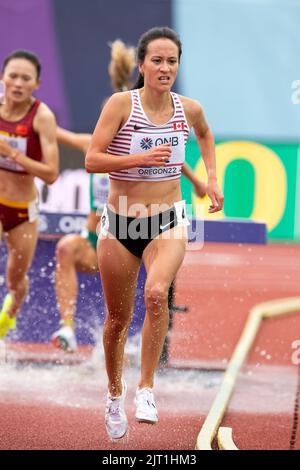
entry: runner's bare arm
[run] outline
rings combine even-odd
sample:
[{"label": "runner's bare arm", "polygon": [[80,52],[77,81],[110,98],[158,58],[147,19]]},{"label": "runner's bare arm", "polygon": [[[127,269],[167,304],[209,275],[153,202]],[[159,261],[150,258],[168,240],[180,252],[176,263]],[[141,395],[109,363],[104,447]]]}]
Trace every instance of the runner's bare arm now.
[{"label": "runner's bare arm", "polygon": [[182,174],[191,182],[194,187],[194,190],[197,196],[201,198],[205,197],[207,190],[207,184],[200,180],[195,174],[191,168],[187,163],[184,163],[182,169]]},{"label": "runner's bare arm", "polygon": [[223,202],[224,198],[222,192],[218,186],[216,172],[216,160],[214,138],[205,118],[204,112],[200,104],[194,100],[188,99],[186,107],[186,113],[191,126],[194,128],[196,138],[206,169],[208,177],[207,193],[210,198],[212,203],[209,209],[209,212],[213,213],[221,210],[223,206]]},{"label": "runner's bare arm", "polygon": [[58,149],[56,137],[56,122],[53,114],[46,105],[42,103],[39,108],[33,123],[35,131],[39,134],[43,158],[42,162],[35,161],[23,153],[17,150],[13,151],[10,156],[12,158],[24,168],[27,172],[36,177],[40,178],[48,184],[52,184],[57,179],[59,172],[59,166]]},{"label": "runner's bare arm", "polygon": [[82,152],[86,153],[88,149],[91,142],[92,135],[88,133],[76,133],[63,128],[57,126],[56,133],[57,138],[58,142],[69,147],[75,148],[82,151]]}]

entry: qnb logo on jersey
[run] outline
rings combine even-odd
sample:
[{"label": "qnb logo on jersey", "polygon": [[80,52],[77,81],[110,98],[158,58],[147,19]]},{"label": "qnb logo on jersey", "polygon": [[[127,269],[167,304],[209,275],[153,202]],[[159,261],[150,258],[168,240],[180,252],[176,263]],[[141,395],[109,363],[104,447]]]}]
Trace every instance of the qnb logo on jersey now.
[{"label": "qnb logo on jersey", "polygon": [[179,141],[178,137],[174,136],[172,137],[157,138],[155,141],[155,146],[158,146],[164,144],[170,144],[172,148],[178,146],[179,142]]},{"label": "qnb logo on jersey", "polygon": [[151,149],[152,145],[153,147],[153,142],[151,138],[147,137],[146,137],[141,140],[140,145],[143,150],[147,150]]}]

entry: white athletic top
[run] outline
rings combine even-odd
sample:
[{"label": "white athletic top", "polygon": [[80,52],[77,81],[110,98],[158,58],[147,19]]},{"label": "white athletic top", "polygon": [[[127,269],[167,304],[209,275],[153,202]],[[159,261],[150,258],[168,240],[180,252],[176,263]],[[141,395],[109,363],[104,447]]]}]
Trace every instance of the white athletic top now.
[{"label": "white athletic top", "polygon": [[180,178],[182,166],[185,159],[185,147],[190,131],[185,115],[181,101],[176,93],[171,92],[174,106],[174,113],[171,119],[165,124],[156,125],[151,122],[143,110],[140,98],[139,89],[130,91],[132,103],[131,112],[127,121],[124,125],[118,132],[107,149],[107,153],[119,156],[127,156],[131,154],[143,153],[149,150],[153,147],[166,143],[170,143],[172,150],[170,161],[165,167],[137,167],[124,170],[114,171],[109,173],[110,178],[118,180],[135,181],[166,181]]}]

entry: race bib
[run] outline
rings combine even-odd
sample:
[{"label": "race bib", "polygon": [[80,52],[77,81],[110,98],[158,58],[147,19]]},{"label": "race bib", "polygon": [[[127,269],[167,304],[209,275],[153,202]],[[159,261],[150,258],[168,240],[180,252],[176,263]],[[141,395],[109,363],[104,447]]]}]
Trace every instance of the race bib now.
[{"label": "race bib", "polygon": [[138,167],[129,169],[127,173],[150,178],[157,177],[175,176],[176,174],[180,174],[182,165],[185,159],[185,144],[183,132],[171,132],[163,135],[157,134],[152,134],[134,133],[132,136],[130,153],[133,154],[146,152],[157,146],[164,144],[171,144],[171,157],[167,166],[157,167]]},{"label": "race bib", "polygon": [[92,190],[91,197],[91,207],[95,210],[102,210],[107,201],[109,189],[109,178],[107,174],[93,174],[91,178],[91,186],[92,184],[91,192]]},{"label": "race bib", "polygon": [[106,237],[108,233],[109,225],[109,219],[108,214],[107,207],[105,204],[105,206],[102,213],[100,224],[100,232],[101,236]]},{"label": "race bib", "polygon": [[39,203],[38,199],[31,201],[28,207],[28,216],[29,222],[33,222],[38,219],[39,215]]},{"label": "race bib", "polygon": [[[27,138],[23,137],[15,137],[0,133],[0,139],[1,139],[7,142],[13,149],[18,150],[23,153],[26,154],[27,146]],[[3,157],[5,156],[0,155],[0,168],[6,169],[17,172],[23,172],[24,170],[23,166],[22,166],[13,160],[8,157]]]},{"label": "race bib", "polygon": [[186,212],[186,207],[185,200],[180,200],[182,201],[175,202],[174,205],[176,213],[177,220],[178,222],[178,226],[189,226],[190,224]]}]

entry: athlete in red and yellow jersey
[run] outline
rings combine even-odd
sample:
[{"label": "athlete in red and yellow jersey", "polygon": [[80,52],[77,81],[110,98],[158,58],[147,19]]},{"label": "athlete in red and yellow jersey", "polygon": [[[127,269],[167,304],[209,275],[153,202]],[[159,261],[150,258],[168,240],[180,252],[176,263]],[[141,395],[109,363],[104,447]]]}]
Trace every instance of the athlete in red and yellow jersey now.
[{"label": "athlete in red and yellow jersey", "polygon": [[27,273],[30,267],[36,246],[38,234],[38,203],[37,190],[34,183],[34,177],[39,177],[48,184],[52,184],[58,176],[58,150],[56,136],[56,122],[53,114],[47,106],[34,98],[32,93],[39,87],[39,77],[41,68],[38,58],[29,51],[18,50],[9,55],[4,61],[2,73],[2,80],[5,86],[4,99],[0,105],[0,229],[3,233],[8,249],[8,255],[6,271],[6,283],[9,292],[5,298],[0,315],[0,337],[4,337],[9,330],[15,326],[15,318],[28,290],[28,283]]}]

